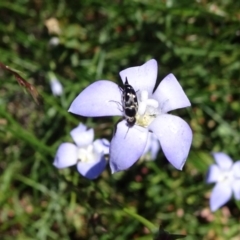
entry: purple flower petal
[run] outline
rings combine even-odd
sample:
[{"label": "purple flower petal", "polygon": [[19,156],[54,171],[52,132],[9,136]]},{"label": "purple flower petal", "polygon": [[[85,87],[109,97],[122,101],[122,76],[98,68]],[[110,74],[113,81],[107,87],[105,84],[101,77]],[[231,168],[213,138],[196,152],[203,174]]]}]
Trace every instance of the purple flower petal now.
[{"label": "purple flower petal", "polygon": [[183,108],[191,106],[191,104],[189,100],[183,90],[181,86],[173,74],[169,74],[162,80],[153,95],[154,98],[160,103],[159,107],[162,113],[165,113],[176,109]]},{"label": "purple flower petal", "polygon": [[81,123],[74,129],[78,129],[79,132],[83,132],[87,131],[87,126]]},{"label": "purple flower petal", "polygon": [[162,114],[155,119],[150,125],[149,128],[158,138],[160,142],[161,147],[166,157],[171,164],[176,168],[180,170],[182,169],[185,162],[187,158],[192,141],[192,133],[191,129],[187,123],[179,117],[168,114]]},{"label": "purple flower petal", "polygon": [[151,95],[155,86],[157,77],[158,70],[158,66],[156,61],[155,59],[151,59],[141,66],[131,67],[124,70],[119,73],[123,83],[124,84],[127,76],[127,78],[129,83],[133,87],[135,91],[144,90],[148,91],[149,95]]},{"label": "purple flower petal", "polygon": [[77,169],[80,174],[85,177],[89,179],[94,179],[98,177],[104,170],[106,166],[106,160],[102,154],[99,154],[98,158],[100,158],[96,161],[87,163],[85,162],[78,162],[77,165]]},{"label": "purple flower petal", "polygon": [[118,85],[112,82],[105,80],[101,80],[96,82],[95,82],[82,91],[72,103],[68,111],[76,114],[88,117],[114,116],[123,116],[122,110],[121,101],[121,91],[118,86]]},{"label": "purple flower petal", "polygon": [[108,154],[109,154],[109,152],[110,142],[106,139],[98,139],[93,142],[94,150],[99,153]]},{"label": "purple flower petal", "polygon": [[240,200],[240,179],[235,179],[233,183],[232,182],[233,193],[234,191],[234,196],[236,200]]},{"label": "purple flower petal", "polygon": [[140,127],[136,125],[130,128],[126,125],[126,121],[124,120],[117,124],[116,132],[112,139],[110,146],[110,166],[112,173],[128,169],[130,167],[141,157],[145,148],[147,141],[148,134],[148,130],[144,128]]},{"label": "purple flower petal", "polygon": [[211,211],[215,211],[223,205],[230,200],[232,193],[232,189],[229,181],[224,181],[216,184],[211,194],[210,201],[210,205]]},{"label": "purple flower petal", "polygon": [[213,153],[213,158],[214,156],[215,161],[219,167],[223,170],[228,170],[232,167],[233,163],[232,159],[227,155],[225,153],[219,152],[217,153]]},{"label": "purple flower petal", "polygon": [[222,173],[218,165],[214,164],[210,166],[208,171],[207,176],[206,182],[209,183],[217,182]]},{"label": "purple flower petal", "polygon": [[155,134],[152,133],[151,136],[152,142],[151,147],[151,151],[150,149],[151,153],[151,156],[153,160],[155,160],[160,149],[160,143],[158,139]]},{"label": "purple flower petal", "polygon": [[152,154],[151,155],[151,159],[154,160],[155,160],[160,149],[160,145],[159,141],[155,135],[153,133],[149,132],[148,137],[147,143],[143,154],[144,155],[148,153]]},{"label": "purple flower petal", "polygon": [[233,164],[232,169],[234,177],[239,178],[240,178],[240,161],[237,161]]},{"label": "purple flower petal", "polygon": [[58,149],[54,160],[53,165],[58,168],[64,168],[69,167],[76,164],[77,162],[77,146],[71,143],[62,143],[59,147]]},{"label": "purple flower petal", "polygon": [[83,147],[88,145],[92,143],[94,138],[94,133],[93,129],[85,130],[84,131],[81,123],[79,126],[73,129],[70,133],[71,136],[78,147]]}]

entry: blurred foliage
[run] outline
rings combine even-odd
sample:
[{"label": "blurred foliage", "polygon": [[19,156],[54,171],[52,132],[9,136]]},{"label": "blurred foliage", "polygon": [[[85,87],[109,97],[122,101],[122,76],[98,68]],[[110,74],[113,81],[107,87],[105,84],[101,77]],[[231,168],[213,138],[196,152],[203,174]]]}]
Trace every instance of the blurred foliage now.
[{"label": "blurred foliage", "polygon": [[[209,240],[240,239],[240,212],[233,200],[214,214],[209,211],[209,198],[212,186],[207,186],[204,181],[207,168],[213,161],[210,151],[223,151],[236,160],[240,158],[239,142],[240,114],[240,80],[240,37],[239,12],[240,2],[227,0],[215,1],[200,0],[192,1],[164,0],[104,1],[96,0],[74,1],[11,0],[0,2],[0,62],[18,70],[21,76],[35,86],[42,97],[43,103],[37,106],[31,97],[24,92],[10,73],[0,69],[0,204],[0,236],[2,240],[62,239],[119,240],[134,239],[151,240],[154,235],[132,214],[136,213],[147,219],[156,226],[162,225],[168,232],[186,235],[186,240],[203,239]],[[108,169],[96,181],[89,181],[79,176],[75,168],[58,171],[52,165],[56,149],[62,141],[71,141],[69,131],[81,121],[96,129],[96,136],[111,139],[113,124],[116,120],[111,118],[93,119],[80,118],[69,114],[67,110],[73,99],[88,85],[98,79],[108,79],[120,83],[118,72],[128,67],[140,65],[154,57],[159,63],[159,81],[170,72],[174,73],[192,103],[192,108],[175,111],[190,124],[195,134],[190,154],[183,171],[177,171],[170,166],[161,152],[156,162],[140,162],[127,171],[111,175]],[[48,76],[52,71],[64,86],[64,94],[59,98],[52,96]]]}]

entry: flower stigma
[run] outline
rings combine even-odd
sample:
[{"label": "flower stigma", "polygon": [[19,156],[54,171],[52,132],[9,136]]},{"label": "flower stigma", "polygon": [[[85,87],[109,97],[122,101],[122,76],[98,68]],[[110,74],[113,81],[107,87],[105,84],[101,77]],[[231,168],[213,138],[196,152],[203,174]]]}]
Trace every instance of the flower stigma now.
[{"label": "flower stigma", "polygon": [[159,115],[159,111],[158,107],[159,105],[158,101],[154,99],[148,98],[148,93],[146,90],[142,90],[144,91],[141,91],[139,100],[138,105],[138,111],[136,117],[136,124],[143,127],[148,127],[152,121],[156,118],[157,115]]}]

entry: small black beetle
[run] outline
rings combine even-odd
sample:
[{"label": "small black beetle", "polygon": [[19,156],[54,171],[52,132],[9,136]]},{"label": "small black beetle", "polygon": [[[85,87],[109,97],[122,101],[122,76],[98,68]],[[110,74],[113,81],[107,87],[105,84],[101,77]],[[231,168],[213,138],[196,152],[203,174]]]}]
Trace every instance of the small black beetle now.
[{"label": "small black beetle", "polygon": [[122,90],[122,105],[125,117],[126,120],[129,126],[130,127],[131,127],[135,124],[136,120],[136,116],[138,109],[138,102],[136,93],[132,86],[128,84],[127,76],[125,82],[123,89]]}]

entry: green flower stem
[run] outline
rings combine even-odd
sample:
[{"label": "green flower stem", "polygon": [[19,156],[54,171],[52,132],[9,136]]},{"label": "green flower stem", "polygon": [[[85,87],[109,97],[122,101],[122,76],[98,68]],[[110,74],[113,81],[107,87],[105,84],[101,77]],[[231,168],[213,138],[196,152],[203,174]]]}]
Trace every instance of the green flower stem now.
[{"label": "green flower stem", "polygon": [[125,207],[124,206],[123,211],[126,213],[130,216],[134,218],[140,222],[146,227],[153,233],[155,233],[158,229],[158,227],[157,227],[152,223],[145,218],[134,212],[133,212],[129,209]]}]

